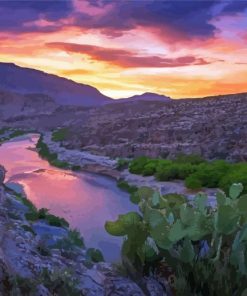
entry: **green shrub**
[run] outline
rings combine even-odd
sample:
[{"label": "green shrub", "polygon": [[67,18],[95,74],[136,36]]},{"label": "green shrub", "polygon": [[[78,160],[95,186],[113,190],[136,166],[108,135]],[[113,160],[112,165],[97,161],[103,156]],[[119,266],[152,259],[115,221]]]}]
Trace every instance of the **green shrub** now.
[{"label": "green shrub", "polygon": [[131,194],[137,191],[139,189],[135,186],[130,185],[125,181],[118,181],[117,186],[121,189]]},{"label": "green shrub", "polygon": [[46,215],[46,221],[47,221],[49,225],[59,227],[69,227],[69,223],[63,218],[50,214]]},{"label": "green shrub", "polygon": [[117,162],[117,168],[118,170],[122,170],[128,168],[128,166],[130,161],[128,160],[129,159],[119,158]]},{"label": "green shrub", "polygon": [[142,174],[144,176],[150,176],[155,174],[156,172],[156,171],[158,164],[158,160],[151,160],[147,162],[143,169]]},{"label": "green shrub", "polygon": [[144,156],[142,157],[140,157],[135,159],[130,162],[129,167],[129,171],[134,174],[142,174],[144,168],[147,163],[148,163],[149,160],[150,159]]},{"label": "green shrub", "polygon": [[49,210],[46,208],[42,208],[38,210],[38,218],[41,219],[46,219],[47,214],[48,216]]},{"label": "green shrub", "polygon": [[200,179],[195,175],[197,174],[193,175],[192,175],[186,178],[185,180],[185,184],[187,188],[192,189],[198,189],[202,188],[202,183]]},{"label": "green shrub", "polygon": [[69,135],[69,131],[68,128],[61,128],[57,130],[52,133],[52,140],[58,142],[65,140],[68,135]]},{"label": "green shrub", "polygon": [[233,184],[229,191],[229,197],[219,190],[217,194],[217,204],[214,209],[208,206],[208,199],[207,195],[200,193],[195,196],[193,204],[187,203],[183,197],[179,197],[176,203],[176,196],[170,196],[172,202],[168,203],[169,197],[152,191],[148,188],[140,188],[141,199],[139,205],[141,213],[131,212],[124,215],[120,215],[116,221],[106,221],[105,230],[112,235],[125,237],[122,247],[123,263],[127,261],[128,270],[136,271],[139,275],[148,274],[152,265],[151,274],[158,272],[163,268],[170,271],[175,279],[173,287],[176,295],[224,295],[228,296],[237,295],[242,295],[246,288],[247,264],[247,195],[241,195],[244,187],[240,184]]},{"label": "green shrub", "polygon": [[244,193],[247,193],[247,165],[245,164],[235,164],[228,172],[226,175],[222,176],[222,177],[219,183],[219,186],[222,190],[227,191],[230,185],[230,184],[239,182],[243,184],[244,188]]},{"label": "green shrub", "polygon": [[93,248],[89,248],[87,251],[86,256],[92,261],[96,263],[99,262],[103,262],[104,260],[104,258],[100,250]]},{"label": "green shrub", "polygon": [[84,247],[85,247],[84,241],[82,237],[81,236],[80,232],[78,230],[74,229],[75,230],[69,230],[68,235],[69,240],[73,243],[72,244],[76,245],[76,246],[81,248]]},{"label": "green shrub", "polygon": [[22,225],[21,227],[26,231],[32,233],[34,235],[36,235],[36,232],[32,229],[33,228],[28,225]]},{"label": "green shrub", "polygon": [[199,155],[191,154],[190,155],[184,154],[180,154],[178,155],[177,156],[175,160],[176,163],[184,163],[193,165],[197,165],[206,161]]},{"label": "green shrub", "polygon": [[30,221],[37,221],[39,218],[38,212],[29,212],[25,214],[25,218]]},{"label": "green shrub", "polygon": [[74,171],[78,171],[81,170],[81,166],[77,165],[73,165],[72,167],[71,165],[71,169]]},{"label": "green shrub", "polygon": [[227,174],[229,170],[231,165],[230,164],[225,162],[226,161],[213,161],[215,162],[206,163],[199,165],[195,174],[196,178],[200,180],[202,184],[202,186],[210,188],[215,188],[219,186],[219,183],[222,177]]},{"label": "green shrub", "polygon": [[50,160],[50,164],[56,167],[60,168],[65,169],[70,167],[69,163],[65,162],[66,161],[61,161],[57,159],[53,159],[51,162]]}]

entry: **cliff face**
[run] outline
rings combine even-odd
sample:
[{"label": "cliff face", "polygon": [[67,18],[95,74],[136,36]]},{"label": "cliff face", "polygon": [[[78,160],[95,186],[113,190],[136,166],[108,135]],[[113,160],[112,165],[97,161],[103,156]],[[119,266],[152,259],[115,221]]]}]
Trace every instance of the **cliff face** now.
[{"label": "cliff face", "polygon": [[144,155],[155,157],[161,156],[166,157],[172,157],[179,153],[198,154],[210,159],[215,158],[225,158],[233,160],[247,160],[247,94],[241,94],[237,95],[232,95],[193,100],[174,100],[168,103],[156,102],[145,102],[114,104],[91,110],[87,115],[86,120],[81,120],[74,118],[69,124],[71,132],[63,144],[69,148],[76,148],[88,150],[113,157],[130,157]]}]

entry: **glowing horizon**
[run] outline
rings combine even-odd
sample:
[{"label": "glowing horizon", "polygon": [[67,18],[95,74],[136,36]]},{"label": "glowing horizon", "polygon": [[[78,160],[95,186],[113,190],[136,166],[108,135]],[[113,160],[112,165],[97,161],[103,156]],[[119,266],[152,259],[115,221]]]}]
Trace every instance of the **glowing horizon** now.
[{"label": "glowing horizon", "polygon": [[20,66],[32,68],[67,78],[83,84],[88,84],[95,87],[101,92],[109,97],[118,98],[126,97],[147,92],[153,92],[169,96],[173,98],[202,97],[221,94],[247,92],[247,50],[246,46],[247,38],[247,1],[156,1],[150,0],[143,2],[108,1],[102,0],[73,0],[55,2],[49,1],[10,1],[0,1],[0,18],[0,61],[14,63]]}]

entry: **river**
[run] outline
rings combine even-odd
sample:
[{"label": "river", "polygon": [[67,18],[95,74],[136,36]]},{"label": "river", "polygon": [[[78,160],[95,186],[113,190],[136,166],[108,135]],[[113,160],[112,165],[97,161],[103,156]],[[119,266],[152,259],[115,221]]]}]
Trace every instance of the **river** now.
[{"label": "river", "polygon": [[21,184],[28,198],[34,203],[37,208],[48,208],[51,213],[65,218],[70,224],[71,228],[75,228],[79,230],[85,241],[86,246],[99,248],[103,253],[106,261],[115,262],[120,259],[120,251],[123,238],[110,236],[104,229],[104,224],[106,220],[115,220],[119,214],[123,214],[138,209],[135,205],[130,202],[128,194],[120,190],[113,179],[98,175],[84,172],[73,172],[66,170],[59,169],[49,165],[47,161],[40,158],[38,154],[33,149],[40,135],[31,134],[17,138],[5,143],[0,146],[0,162],[7,170],[7,182],[12,182]]}]

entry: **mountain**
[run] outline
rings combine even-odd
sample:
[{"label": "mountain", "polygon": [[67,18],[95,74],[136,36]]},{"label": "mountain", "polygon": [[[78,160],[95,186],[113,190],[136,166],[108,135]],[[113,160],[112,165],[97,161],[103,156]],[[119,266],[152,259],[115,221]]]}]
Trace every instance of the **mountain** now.
[{"label": "mountain", "polygon": [[74,82],[74,81],[51,74],[46,73],[38,70],[20,67],[11,63],[0,63],[0,89],[2,90],[25,94],[37,93],[46,95],[54,98],[55,102],[60,105],[94,106],[99,106],[112,101],[112,99],[102,94],[95,88],[91,86]]},{"label": "mountain", "polygon": [[6,91],[0,90],[0,120],[3,119],[14,118],[17,116],[33,116],[33,115],[37,116],[51,114],[58,106],[52,98],[44,94],[21,94],[13,92]]},{"label": "mountain", "polygon": [[167,102],[172,100],[171,98],[164,95],[162,95],[154,93],[148,92],[146,92],[140,95],[136,95],[126,98],[122,98],[118,100],[118,102],[122,102],[139,101],[158,101]]}]

